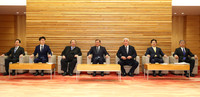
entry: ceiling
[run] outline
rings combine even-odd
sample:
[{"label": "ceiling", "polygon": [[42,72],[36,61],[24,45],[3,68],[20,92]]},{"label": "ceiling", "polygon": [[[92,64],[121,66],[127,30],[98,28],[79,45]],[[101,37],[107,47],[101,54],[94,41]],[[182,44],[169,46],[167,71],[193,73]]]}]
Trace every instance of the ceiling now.
[{"label": "ceiling", "polygon": [[[173,6],[172,9],[172,15],[176,16],[179,15],[200,15],[200,6]],[[12,15],[22,15],[26,14],[23,12],[26,12],[26,6],[0,6],[0,15],[9,15],[7,14]]]}]

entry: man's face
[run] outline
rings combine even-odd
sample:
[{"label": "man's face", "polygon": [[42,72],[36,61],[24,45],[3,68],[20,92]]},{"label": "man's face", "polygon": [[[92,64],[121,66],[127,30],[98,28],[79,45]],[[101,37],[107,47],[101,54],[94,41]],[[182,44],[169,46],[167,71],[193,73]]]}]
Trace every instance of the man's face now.
[{"label": "man's face", "polygon": [[152,41],[151,45],[154,47],[156,47],[157,44],[156,41]]},{"label": "man's face", "polygon": [[179,45],[181,46],[179,47],[185,47],[185,42],[183,41],[181,41]]},{"label": "man's face", "polygon": [[41,39],[40,42],[40,44],[44,45],[45,43],[45,39]]},{"label": "man's face", "polygon": [[123,44],[126,46],[130,43],[129,42],[128,40],[124,40]]},{"label": "man's face", "polygon": [[18,40],[16,42],[15,40],[15,44],[16,48],[18,46],[20,46],[20,44]]},{"label": "man's face", "polygon": [[102,44],[98,41],[95,41],[95,46],[100,46]]},{"label": "man's face", "polygon": [[76,46],[76,41],[74,40],[71,41],[71,46],[74,47]]}]

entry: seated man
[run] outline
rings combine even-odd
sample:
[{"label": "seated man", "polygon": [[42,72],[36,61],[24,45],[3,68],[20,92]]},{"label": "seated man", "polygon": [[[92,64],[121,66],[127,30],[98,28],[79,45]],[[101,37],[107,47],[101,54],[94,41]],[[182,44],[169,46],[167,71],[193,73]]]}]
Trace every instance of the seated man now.
[{"label": "seated man", "polygon": [[[90,60],[92,56],[92,60],[91,60],[93,64],[99,64],[97,63],[102,64],[106,61],[105,60],[104,55],[107,59],[109,56],[108,52],[107,52],[105,47],[101,46],[101,40],[97,39],[95,41],[95,46],[91,47],[91,48],[87,55],[89,59],[90,57]],[[96,76],[96,71],[94,71],[93,74],[93,76]],[[104,72],[101,72],[101,76],[104,76]]]},{"label": "seated man", "polygon": [[[5,59],[5,69],[6,73],[5,71],[4,76],[9,75],[9,62],[15,63],[19,62],[19,57],[22,57],[24,54],[25,56],[24,49],[25,48],[21,47],[20,48],[21,40],[17,39],[15,41],[15,47],[14,47],[9,50],[10,51],[6,53],[1,55],[1,56],[5,56],[5,55],[9,57]],[[15,75],[15,70],[12,70],[12,75]]]},{"label": "seated man", "polygon": [[128,38],[124,38],[123,41],[123,46],[120,47],[117,53],[117,57],[121,60],[117,63],[120,64],[121,68],[122,76],[126,76],[127,75],[125,69],[124,70],[124,65],[127,65],[132,66],[132,67],[128,73],[129,76],[133,77],[135,75],[133,74],[135,70],[138,66],[139,63],[135,60],[135,59],[137,55],[135,48],[133,46],[129,45],[129,40]]},{"label": "seated man", "polygon": [[[39,38],[39,41],[40,45],[36,46],[35,49],[34,53],[29,57],[33,58],[32,57],[37,55],[38,53],[38,56],[35,60],[34,58],[34,63],[39,63],[40,62],[44,63],[48,62],[48,56],[50,58],[52,54],[49,46],[45,44],[45,42],[46,38],[43,36]],[[36,73],[33,75],[37,76],[39,73],[38,69],[37,71],[36,69]],[[44,70],[41,71],[41,76],[44,76]]]},{"label": "seated man", "polygon": [[62,56],[61,63],[61,70],[62,70],[64,71],[63,76],[65,76],[69,74],[71,76],[73,75],[73,71],[76,65],[77,61],[77,57],[82,55],[80,48],[76,46],[76,40],[71,40],[70,42],[71,46],[66,46],[61,55]]},{"label": "seated man", "polygon": [[[189,50],[191,49],[186,48],[185,45],[185,41],[184,40],[180,40],[179,43],[180,47],[176,49],[173,55],[176,59],[179,59],[179,62],[185,62],[190,64],[190,76],[193,77],[196,75],[192,74],[195,63],[195,60],[193,59],[191,59],[191,57],[195,57],[195,59],[199,58],[195,55],[193,55],[191,51]],[[185,76],[188,77],[189,77],[189,73],[186,72],[188,71],[183,71],[185,72]]]},{"label": "seated man", "polygon": [[[145,54],[145,56],[149,57],[150,59],[150,63],[154,63],[152,64],[157,63],[164,63],[163,59],[162,58],[163,56],[166,57],[168,56],[166,55],[162,52],[161,48],[157,47],[156,48],[157,42],[157,40],[156,39],[152,39],[151,41],[151,45],[152,47],[147,48],[147,50]],[[155,77],[156,76],[156,72],[154,70],[153,72],[153,76]],[[161,76],[162,76],[162,74],[160,70],[158,75]]]}]

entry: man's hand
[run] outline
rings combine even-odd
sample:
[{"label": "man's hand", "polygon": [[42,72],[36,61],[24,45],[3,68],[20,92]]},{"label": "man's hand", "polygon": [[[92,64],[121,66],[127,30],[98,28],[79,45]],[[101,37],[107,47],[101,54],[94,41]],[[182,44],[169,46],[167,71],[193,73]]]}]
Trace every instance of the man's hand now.
[{"label": "man's hand", "polygon": [[66,57],[64,56],[62,56],[62,59],[66,59]]},{"label": "man's hand", "polygon": [[165,55],[164,55],[165,58],[169,56]]},{"label": "man's hand", "polygon": [[177,55],[173,56],[177,59],[179,58]]},{"label": "man's hand", "polygon": [[121,55],[121,59],[126,60],[126,57],[122,56]]},{"label": "man's hand", "polygon": [[51,55],[48,55],[48,58],[51,58]]},{"label": "man's hand", "polygon": [[78,55],[73,56],[76,57],[78,57]]},{"label": "man's hand", "polygon": [[148,55],[146,56],[150,58],[150,55]]},{"label": "man's hand", "polygon": [[90,60],[92,56],[90,55],[88,55],[88,57]]},{"label": "man's hand", "polygon": [[127,59],[131,59],[132,57],[133,56],[128,56]]},{"label": "man's hand", "polygon": [[199,58],[196,56],[198,55],[193,56],[195,57],[195,59]]},{"label": "man's hand", "polygon": [[23,54],[22,54],[18,57],[22,58],[23,56]]},{"label": "man's hand", "polygon": [[3,56],[5,56],[5,54],[0,55]]},{"label": "man's hand", "polygon": [[104,56],[107,58],[110,56],[108,55]]},{"label": "man's hand", "polygon": [[31,58],[35,57],[34,56],[33,53],[30,57]]}]

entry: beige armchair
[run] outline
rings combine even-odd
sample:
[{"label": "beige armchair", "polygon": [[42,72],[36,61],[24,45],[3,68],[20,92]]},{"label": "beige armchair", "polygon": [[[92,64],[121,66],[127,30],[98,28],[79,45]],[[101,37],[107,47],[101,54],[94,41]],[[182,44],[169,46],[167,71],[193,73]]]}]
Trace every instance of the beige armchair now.
[{"label": "beige armchair", "polygon": [[[138,67],[135,69],[134,74],[139,74],[140,72],[139,67],[140,69],[140,57],[138,56],[137,55],[135,60],[138,62]],[[131,68],[131,66],[127,65],[123,67],[126,69],[124,70],[129,71]],[[116,62],[115,60],[116,64],[118,64],[119,59],[120,60],[116,55]]]},{"label": "beige armchair", "polygon": [[[0,56],[0,73],[4,73],[5,71],[5,59],[9,57],[7,56]],[[28,63],[29,57],[27,54],[26,50],[25,52],[25,56],[24,56],[20,58],[19,57],[19,62],[16,63]],[[17,73],[22,73],[26,72],[26,70],[18,70]],[[11,64],[12,64],[12,62],[8,63]]]},{"label": "beige armchair", "polygon": [[[104,64],[110,64],[110,55],[108,58],[105,58],[106,63],[105,61]],[[91,59],[90,57],[89,59],[87,55],[87,64],[92,64]],[[104,72],[105,74],[109,74],[111,72]],[[89,74],[94,73],[92,72],[86,72]],[[101,72],[97,72],[97,74],[99,73]]]},{"label": "beige armchair", "polygon": [[[198,74],[198,60],[197,58],[196,60],[193,56],[192,59],[195,59],[195,67],[194,65],[193,72],[191,73],[195,74]],[[170,55],[170,64],[179,63],[178,59],[174,59],[176,58],[172,55],[171,57]],[[172,71],[172,73],[177,74],[183,74],[184,71]]]},{"label": "beige armchair", "polygon": [[[146,56],[142,56],[142,70],[144,73],[144,64],[149,63],[150,63],[150,58]],[[169,63],[169,57],[163,57],[163,59],[164,63],[170,64]],[[161,72],[164,74],[168,74],[168,71],[165,70]],[[149,71],[150,74],[152,74],[152,71]],[[158,72],[157,70],[156,73]],[[145,73],[147,73],[146,71]]]},{"label": "beige armchair", "polygon": [[[60,74],[65,72],[61,70],[61,62],[62,56],[58,56],[58,61],[57,65],[58,63],[57,69],[58,67],[58,73]],[[73,73],[77,73],[76,72],[77,65],[82,63],[82,56],[78,56],[77,58],[77,62],[75,67]]]},{"label": "beige armchair", "polygon": [[[48,58],[48,62],[46,63],[48,63],[56,64],[56,55],[52,55],[51,58]],[[29,63],[34,63],[34,59],[38,56],[34,57],[31,57],[33,58],[29,57]],[[37,71],[33,70],[29,70],[29,73],[35,73]],[[49,71],[48,70],[44,70],[44,73],[49,73]],[[41,63],[41,62],[40,61],[40,63]]]}]

